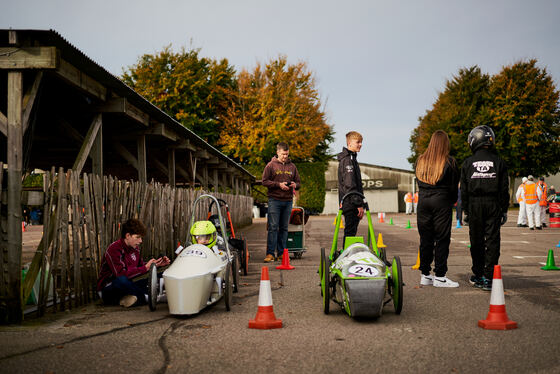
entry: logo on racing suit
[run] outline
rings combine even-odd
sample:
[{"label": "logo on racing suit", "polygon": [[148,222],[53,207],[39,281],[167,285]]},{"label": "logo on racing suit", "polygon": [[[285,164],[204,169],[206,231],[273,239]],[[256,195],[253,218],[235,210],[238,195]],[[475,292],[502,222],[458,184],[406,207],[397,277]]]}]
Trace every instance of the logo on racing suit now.
[{"label": "logo on racing suit", "polygon": [[489,170],[494,167],[494,165],[493,161],[475,161],[477,162],[473,162],[473,166],[477,171],[472,174],[471,178],[495,178],[497,173],[493,172],[488,173]]}]

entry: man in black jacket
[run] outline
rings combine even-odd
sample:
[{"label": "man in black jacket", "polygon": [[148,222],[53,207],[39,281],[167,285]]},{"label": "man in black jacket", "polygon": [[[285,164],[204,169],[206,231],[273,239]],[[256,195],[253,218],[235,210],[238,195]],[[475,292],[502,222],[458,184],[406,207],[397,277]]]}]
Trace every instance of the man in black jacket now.
[{"label": "man in black jacket", "polygon": [[[350,192],[358,192],[363,194],[363,190],[360,169],[356,157],[361,148],[363,139],[362,135],[354,131],[352,131],[346,134],[347,147],[343,147],[343,151],[336,156],[339,162],[338,171],[339,199],[339,204],[343,196]],[[356,235],[359,222],[362,218],[364,214],[363,199],[356,195],[346,198],[342,207],[345,223],[343,246],[345,242],[346,237]]]},{"label": "man in black jacket", "polygon": [[500,253],[500,226],[506,223],[509,204],[509,186],[507,166],[494,150],[495,138],[493,130],[487,126],[478,126],[471,131],[468,137],[468,142],[473,154],[463,162],[461,173],[461,193],[462,207],[465,215],[464,222],[468,224],[471,247],[472,268],[473,274],[470,279],[470,283],[477,287],[488,291],[492,290],[492,284],[494,265],[498,264]]}]

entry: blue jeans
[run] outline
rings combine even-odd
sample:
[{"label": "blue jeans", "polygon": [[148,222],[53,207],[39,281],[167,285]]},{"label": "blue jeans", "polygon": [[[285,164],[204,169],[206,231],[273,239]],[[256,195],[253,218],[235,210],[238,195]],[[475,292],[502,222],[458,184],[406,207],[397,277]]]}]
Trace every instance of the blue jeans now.
[{"label": "blue jeans", "polygon": [[142,305],[146,303],[145,299],[145,295],[148,291],[148,279],[146,278],[135,281],[130,280],[125,276],[119,276],[102,289],[102,298],[105,304],[111,305],[112,304],[118,304],[120,300],[123,296],[130,295],[136,296],[138,300],[136,305]]},{"label": "blue jeans", "polygon": [[282,201],[271,198],[268,199],[268,217],[267,221],[268,225],[267,248],[267,254],[275,255],[275,251],[280,257],[283,253],[284,248],[287,248],[288,226],[292,208],[292,201]]}]

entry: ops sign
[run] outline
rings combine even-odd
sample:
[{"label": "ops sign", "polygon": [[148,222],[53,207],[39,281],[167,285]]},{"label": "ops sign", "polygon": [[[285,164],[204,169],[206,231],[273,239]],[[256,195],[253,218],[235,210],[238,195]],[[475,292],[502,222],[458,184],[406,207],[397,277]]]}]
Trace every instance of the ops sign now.
[{"label": "ops sign", "polygon": [[364,190],[381,189],[394,189],[398,187],[398,184],[394,181],[390,179],[369,179],[365,180],[362,180],[362,186]]}]

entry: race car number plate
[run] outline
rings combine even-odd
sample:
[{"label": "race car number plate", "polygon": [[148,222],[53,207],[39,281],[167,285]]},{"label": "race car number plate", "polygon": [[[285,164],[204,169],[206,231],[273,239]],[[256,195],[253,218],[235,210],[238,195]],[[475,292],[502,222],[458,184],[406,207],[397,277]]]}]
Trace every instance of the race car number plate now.
[{"label": "race car number plate", "polygon": [[370,277],[374,277],[378,275],[379,273],[378,269],[372,266],[364,265],[352,265],[348,270],[349,273],[357,276]]}]

